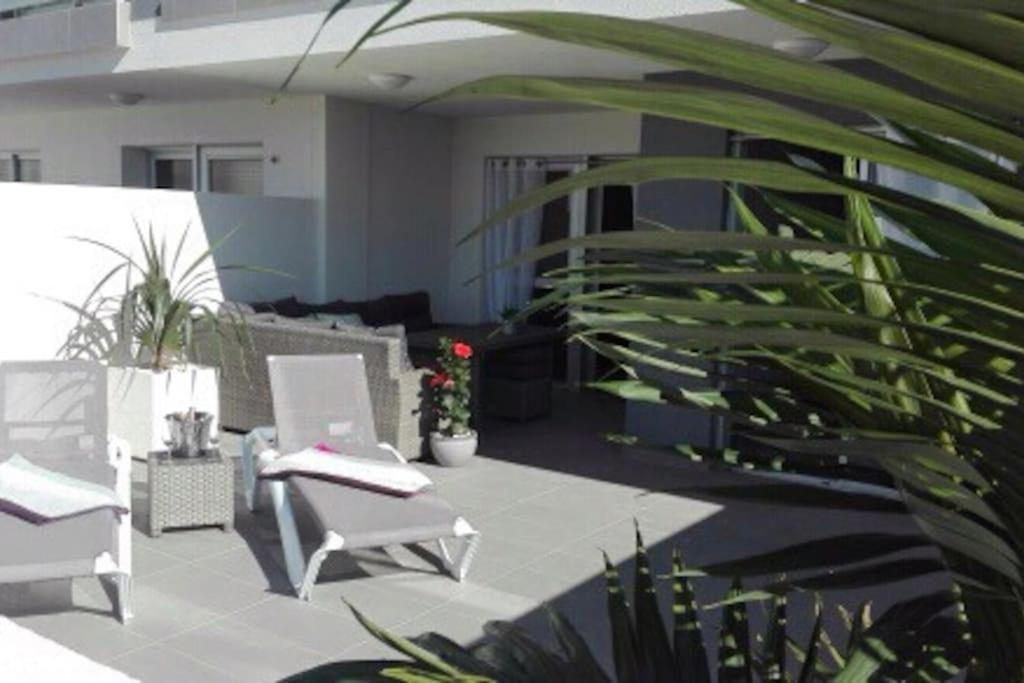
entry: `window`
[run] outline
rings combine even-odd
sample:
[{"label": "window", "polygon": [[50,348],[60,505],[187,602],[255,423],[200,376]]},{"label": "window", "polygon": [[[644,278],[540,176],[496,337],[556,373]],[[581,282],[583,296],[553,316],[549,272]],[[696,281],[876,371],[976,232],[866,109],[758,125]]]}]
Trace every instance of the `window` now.
[{"label": "window", "polygon": [[196,185],[194,169],[194,150],[187,148],[171,148],[155,149],[150,152],[151,166],[150,175],[151,181],[149,186],[158,189],[194,191]]},{"label": "window", "polygon": [[261,147],[208,147],[201,149],[201,156],[204,172],[203,187],[205,191],[235,194],[263,195],[263,156]]},{"label": "window", "polygon": [[37,183],[41,182],[41,162],[38,154],[26,152],[8,153],[0,152],[0,182],[24,182]]},{"label": "window", "polygon": [[156,148],[150,150],[150,187],[161,189],[214,192],[234,194],[263,195],[263,154],[261,146],[200,146]]}]

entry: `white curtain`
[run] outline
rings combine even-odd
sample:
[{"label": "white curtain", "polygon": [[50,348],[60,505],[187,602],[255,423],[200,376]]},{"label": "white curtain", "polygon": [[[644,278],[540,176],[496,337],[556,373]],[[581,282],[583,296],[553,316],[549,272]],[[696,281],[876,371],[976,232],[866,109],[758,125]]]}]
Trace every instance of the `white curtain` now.
[{"label": "white curtain", "polygon": [[[534,288],[535,274],[534,263],[524,263],[512,268],[496,268],[499,264],[539,244],[543,211],[539,208],[519,215],[487,231],[484,236],[485,299],[487,319],[498,322],[504,309],[513,308],[520,309],[530,300]],[[542,159],[492,159],[487,162],[485,188],[485,215],[489,216],[518,195],[542,187],[546,178],[546,162]]]}]

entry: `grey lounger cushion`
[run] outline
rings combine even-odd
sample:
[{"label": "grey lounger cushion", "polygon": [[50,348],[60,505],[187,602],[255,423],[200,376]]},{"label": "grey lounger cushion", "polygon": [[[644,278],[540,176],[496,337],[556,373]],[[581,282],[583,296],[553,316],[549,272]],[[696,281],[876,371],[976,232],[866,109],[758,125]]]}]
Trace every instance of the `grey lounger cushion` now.
[{"label": "grey lounger cushion", "polygon": [[304,476],[292,476],[290,483],[307,503],[321,531],[334,531],[344,538],[346,548],[376,547],[426,541],[451,536],[458,515],[451,506],[433,491],[426,491],[409,498],[394,497]]},{"label": "grey lounger cushion", "polygon": [[105,552],[114,553],[116,513],[108,508],[42,525],[34,524],[7,513],[0,513],[0,538],[3,542],[0,552],[0,582],[7,583],[93,574],[95,559]]}]

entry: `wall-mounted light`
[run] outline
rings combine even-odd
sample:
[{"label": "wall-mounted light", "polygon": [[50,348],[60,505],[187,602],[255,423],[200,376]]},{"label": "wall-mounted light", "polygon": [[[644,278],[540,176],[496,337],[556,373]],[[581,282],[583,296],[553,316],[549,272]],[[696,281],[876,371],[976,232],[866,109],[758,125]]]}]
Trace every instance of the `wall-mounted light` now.
[{"label": "wall-mounted light", "polygon": [[789,55],[805,59],[812,59],[818,56],[831,46],[828,42],[814,37],[795,37],[797,38],[782,39],[774,41],[771,45],[774,49]]},{"label": "wall-mounted light", "polygon": [[367,76],[368,81],[380,90],[387,91],[391,91],[398,90],[404,87],[414,79],[410,75],[395,73],[374,73]]},{"label": "wall-mounted light", "polygon": [[140,103],[145,97],[145,96],[139,93],[119,92],[114,92],[109,95],[110,102],[122,106],[134,106]]}]

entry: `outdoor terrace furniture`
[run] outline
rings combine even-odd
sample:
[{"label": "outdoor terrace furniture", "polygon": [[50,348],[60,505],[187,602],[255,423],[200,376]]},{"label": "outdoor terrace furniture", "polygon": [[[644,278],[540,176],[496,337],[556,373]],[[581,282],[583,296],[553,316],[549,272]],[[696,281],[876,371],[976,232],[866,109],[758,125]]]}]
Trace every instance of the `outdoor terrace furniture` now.
[{"label": "outdoor terrace furniture", "polygon": [[[475,554],[479,538],[478,532],[432,489],[404,498],[353,487],[315,477],[293,474],[284,480],[259,480],[259,461],[299,452],[321,443],[339,454],[324,453],[323,458],[345,458],[345,451],[387,462],[406,462],[394,448],[377,440],[363,359],[357,355],[313,356],[274,356],[267,359],[272,386],[276,428],[267,427],[255,430],[246,437],[243,447],[243,481],[250,510],[259,508],[262,487],[269,489],[278,523],[289,581],[300,598],[308,600],[323,560],[330,552],[371,547],[437,542],[443,567],[457,580],[464,580]],[[292,497],[301,499],[310,511],[322,540],[307,562],[302,549],[293,508]]]},{"label": "outdoor terrace furniture", "polygon": [[409,351],[416,365],[429,365],[437,352],[439,340],[445,337],[466,342],[473,347],[474,353],[471,360],[472,382],[471,411],[476,429],[481,429],[480,418],[485,412],[496,416],[523,420],[550,414],[554,347],[560,337],[556,329],[532,325],[519,325],[510,335],[500,331],[500,326],[492,323],[466,326],[442,327],[407,335]]},{"label": "outdoor terrace furniture", "polygon": [[410,332],[414,332],[432,329],[435,325],[432,315],[430,295],[425,291],[388,295],[371,300],[357,301],[348,301],[341,299],[321,304],[315,304],[299,301],[295,296],[267,302],[256,302],[249,304],[256,313],[269,312],[291,318],[303,318],[317,314],[354,314],[359,316],[363,324],[374,327],[402,324]]},{"label": "outdoor terrace furniture", "polygon": [[406,459],[418,459],[423,453],[425,436],[429,430],[429,392],[425,390],[426,371],[412,368],[403,363],[402,340],[396,337],[377,336],[356,328],[333,329],[329,324],[292,320],[271,314],[245,316],[241,343],[229,332],[221,340],[222,348],[211,332],[199,332],[199,358],[202,362],[220,367],[221,426],[245,432],[274,422],[270,386],[266,358],[273,355],[310,354],[360,354],[364,360],[374,420],[383,440],[395,446]]},{"label": "outdoor terrace furniture", "polygon": [[162,451],[149,453],[148,461],[149,536],[159,537],[164,529],[207,526],[220,526],[227,532],[234,528],[234,469],[231,460],[217,452],[193,458],[179,458]]},{"label": "outdoor terrace furniture", "polygon": [[0,362],[0,458],[5,459],[17,453],[39,468],[114,490],[127,514],[105,508],[37,524],[0,509],[0,583],[16,583],[97,575],[113,584],[116,594],[116,613],[122,622],[131,617],[131,458],[127,445],[107,434],[107,368],[97,363],[85,361],[53,362]]}]

